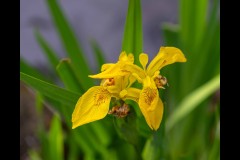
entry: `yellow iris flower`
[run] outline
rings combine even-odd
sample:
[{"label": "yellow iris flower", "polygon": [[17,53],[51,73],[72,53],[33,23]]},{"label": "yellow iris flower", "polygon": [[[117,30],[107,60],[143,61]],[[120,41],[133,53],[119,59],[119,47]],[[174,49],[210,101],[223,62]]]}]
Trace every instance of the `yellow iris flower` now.
[{"label": "yellow iris flower", "polygon": [[146,66],[148,62],[148,55],[142,52],[139,56],[139,60],[142,66],[142,68],[136,65],[132,65],[126,64],[124,67],[126,71],[130,71],[132,74],[138,81],[139,82],[143,84],[143,87],[141,91],[140,91],[138,103],[141,111],[147,123],[151,129],[156,130],[159,128],[162,119],[163,111],[163,105],[162,101],[159,97],[158,88],[165,88],[159,84],[161,80],[160,77],[160,69],[167,65],[177,62],[186,62],[186,59],[182,52],[178,48],[172,47],[161,47],[158,53],[155,58],[151,61],[147,68],[146,67]]},{"label": "yellow iris flower", "polygon": [[[144,53],[139,54],[139,58],[142,68],[138,66],[133,64],[134,58],[132,54],[127,55],[124,51],[119,55],[119,60],[116,64],[112,63],[104,64],[101,69],[101,73],[95,75],[91,75],[88,77],[94,78],[103,79],[100,86],[96,86],[92,87],[85,93],[80,98],[77,103],[73,112],[72,117],[73,129],[81,125],[97,120],[104,118],[107,114],[109,109],[109,105],[112,97],[123,100],[130,99],[136,101],[139,105],[141,111],[147,123],[151,129],[156,130],[159,128],[162,119],[163,111],[163,103],[159,97],[158,88],[164,88],[161,81],[160,69],[169,64],[177,62],[186,62],[186,59],[183,54],[180,50],[174,47],[161,47],[158,54],[156,56],[146,68],[148,61],[148,55]],[[142,90],[135,88],[131,87],[131,86],[135,80],[143,84]]]},{"label": "yellow iris flower", "polygon": [[130,92],[129,93],[136,91],[134,89],[130,89],[129,91],[128,87],[134,82],[134,78],[129,78],[130,74],[131,73],[122,71],[121,74],[118,74],[118,76],[114,76],[112,79],[111,72],[117,72],[119,73],[121,69],[122,70],[122,66],[126,64],[133,64],[134,60],[134,58],[132,54],[127,55],[125,52],[122,52],[119,57],[119,61],[115,64],[107,64],[103,65],[101,70],[106,72],[102,74],[103,72],[99,74],[90,76],[91,77],[99,77],[97,76],[103,77],[100,86],[96,86],[92,87],[80,97],[76,105],[72,115],[72,127],[73,129],[81,125],[97,120],[104,118],[107,114],[109,110],[109,105],[112,97],[114,97],[118,99],[122,98],[125,99],[131,99],[135,100],[133,96],[132,98],[130,93],[128,98],[126,95],[122,96],[121,91],[126,89]]}]

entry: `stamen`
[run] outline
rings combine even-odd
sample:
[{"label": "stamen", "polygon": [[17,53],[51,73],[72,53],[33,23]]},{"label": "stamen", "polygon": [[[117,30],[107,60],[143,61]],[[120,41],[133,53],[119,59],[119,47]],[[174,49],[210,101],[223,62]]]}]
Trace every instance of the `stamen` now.
[{"label": "stamen", "polygon": [[115,83],[114,78],[107,78],[109,79],[104,79],[103,84],[102,82],[102,86],[113,86]]},{"label": "stamen", "polygon": [[155,83],[158,89],[159,88],[166,89],[162,86],[165,86],[167,84],[168,86],[167,79],[167,78],[163,76],[159,75],[155,77],[154,80]]},{"label": "stamen", "polygon": [[130,110],[129,106],[125,103],[121,106],[115,106],[110,109],[112,110],[109,110],[108,114],[112,114],[117,117],[120,118],[126,117],[128,114]]}]

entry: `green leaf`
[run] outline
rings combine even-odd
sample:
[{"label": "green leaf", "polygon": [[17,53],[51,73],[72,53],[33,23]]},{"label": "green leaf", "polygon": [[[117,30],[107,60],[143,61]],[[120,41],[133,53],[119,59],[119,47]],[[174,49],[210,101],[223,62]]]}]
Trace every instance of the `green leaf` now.
[{"label": "green leaf", "polygon": [[53,160],[53,159],[62,160],[64,159],[63,144],[63,134],[60,119],[55,115],[52,119],[50,127],[50,130],[48,140],[50,159]]},{"label": "green leaf", "polygon": [[40,79],[42,79],[46,81],[48,80],[49,82],[49,79],[45,76],[39,71],[35,68],[29,65],[25,60],[21,58],[20,61],[20,72],[23,72],[30,75]]},{"label": "green leaf", "polygon": [[90,69],[85,59],[85,57],[81,47],[76,38],[74,33],[69,24],[56,0],[47,0],[47,3],[51,14],[59,33],[60,37],[70,59],[71,59],[73,67],[75,72],[79,74],[76,75],[78,76],[82,86],[86,90],[93,85],[93,79],[89,79],[85,78],[90,74]]},{"label": "green leaf", "polygon": [[113,117],[115,128],[120,137],[126,141],[134,146],[136,151],[137,151],[138,155],[138,157],[141,152],[140,143],[140,139],[137,128],[137,124],[136,120],[137,118],[136,113],[133,108],[131,111],[126,117],[122,118]]},{"label": "green leaf", "polygon": [[69,91],[65,89],[61,88],[57,86],[43,81],[29,75],[20,72],[20,80],[24,82],[32,87],[41,93],[46,96],[62,103],[63,104],[74,107],[77,101],[80,96],[80,94]]},{"label": "green leaf", "polygon": [[69,90],[80,93],[83,93],[84,91],[79,82],[76,75],[73,70],[72,64],[70,59],[65,58],[64,60],[63,58],[57,66],[56,69],[58,73],[66,88]]},{"label": "green leaf", "polygon": [[218,75],[208,82],[195,90],[191,93],[185,98],[182,101],[176,109],[169,118],[166,123],[166,128],[167,132],[179,121],[186,116],[193,110],[204,100],[218,89],[220,85],[220,75]]},{"label": "green leaf", "polygon": [[171,46],[179,47],[179,27],[178,25],[174,25],[169,23],[164,23],[162,26],[163,33],[164,39],[166,45]]},{"label": "green leaf", "polygon": [[220,120],[217,125],[217,128],[216,128],[214,141],[210,151],[209,152],[208,159],[211,160],[215,160],[220,158],[218,158],[220,155]]},{"label": "green leaf", "polygon": [[193,51],[194,49],[199,43],[202,37],[204,29],[205,29],[207,5],[208,5],[208,0],[198,0],[194,1],[190,0],[181,0],[180,3],[180,23],[181,27],[180,32],[181,38],[185,49],[188,49],[188,51]]},{"label": "green leaf", "polygon": [[30,160],[41,160],[42,159],[39,154],[36,150],[29,150],[28,153]]},{"label": "green leaf", "polygon": [[42,49],[49,62],[52,66],[52,67],[55,72],[55,69],[56,67],[59,62],[59,60],[55,51],[50,47],[48,43],[41,35],[38,31],[39,30],[35,30],[35,38],[36,38],[38,43]]},{"label": "green leaf", "polygon": [[142,156],[143,160],[157,160],[155,159],[163,160],[165,157],[166,159],[165,154],[166,150],[165,146],[166,142],[165,129],[165,115],[166,113],[164,112],[163,118],[159,129],[156,131],[152,131],[152,135],[148,138],[146,142],[142,152]]},{"label": "green leaf", "polygon": [[98,69],[96,70],[100,71],[101,70],[101,66],[105,63],[105,59],[104,54],[102,50],[98,44],[95,40],[92,40],[90,44],[91,44],[91,47],[94,53],[95,53],[95,57],[96,61],[98,64]]},{"label": "green leaf", "polygon": [[43,97],[40,92],[36,92],[35,101],[36,110],[38,114],[38,115],[42,115],[44,106],[43,102],[44,104],[44,101]]},{"label": "green leaf", "polygon": [[143,40],[142,25],[141,6],[141,1],[139,0],[129,0],[128,9],[128,11],[125,24],[124,34],[122,42],[122,51],[126,51],[128,53],[133,53],[135,58],[135,64],[140,65],[139,61],[138,56],[142,51],[143,45]]}]

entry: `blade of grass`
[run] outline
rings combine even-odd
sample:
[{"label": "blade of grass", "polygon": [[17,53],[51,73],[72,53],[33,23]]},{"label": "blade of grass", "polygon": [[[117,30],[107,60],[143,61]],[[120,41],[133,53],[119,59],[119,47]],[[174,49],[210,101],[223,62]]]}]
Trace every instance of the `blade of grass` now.
[{"label": "blade of grass", "polygon": [[29,150],[28,153],[29,159],[32,160],[41,160],[42,159],[38,152],[35,150]]},{"label": "blade of grass", "polygon": [[167,132],[180,120],[185,116],[186,116],[194,109],[204,100],[210,95],[218,89],[220,85],[220,75],[218,75],[205,84],[195,90],[183,99],[182,101],[171,116],[169,118],[166,123],[166,130]]},{"label": "blade of grass", "polygon": [[206,19],[207,4],[208,0],[198,0],[194,1],[190,0],[181,0],[180,3],[180,23],[181,27],[180,32],[181,39],[183,43],[185,49],[189,49],[186,51],[196,53],[192,51],[194,51],[197,43],[199,43],[202,37],[201,36],[203,33],[205,25]]},{"label": "blade of grass", "polygon": [[20,61],[20,72],[23,72],[30,75],[40,79],[42,79],[46,81],[51,81],[39,71],[35,68],[29,65],[25,60],[21,58]]},{"label": "blade of grass", "polygon": [[126,51],[128,53],[133,53],[135,57],[135,63],[138,65],[140,65],[139,61],[138,56],[142,51],[143,45],[142,23],[141,8],[141,1],[139,0],[129,0],[128,9],[128,11],[125,24],[124,33],[122,43],[122,51]]},{"label": "blade of grass", "polygon": [[95,55],[95,59],[98,65],[98,66],[97,70],[99,71],[101,70],[101,66],[105,63],[105,59],[104,54],[98,43],[94,40],[93,39],[90,43],[92,49]]},{"label": "blade of grass", "polygon": [[77,40],[74,33],[66,19],[59,5],[56,0],[47,0],[48,7],[56,26],[61,39],[64,46],[66,50],[68,55],[72,61],[73,67],[75,72],[78,73],[77,75],[81,83],[82,87],[86,90],[94,84],[92,79],[88,79],[86,78],[90,73],[90,69],[85,59],[85,57],[81,47]]},{"label": "blade of grass", "polygon": [[50,159],[64,160],[63,147],[63,134],[60,119],[55,114],[51,122],[49,134],[48,140]]},{"label": "blade of grass", "polygon": [[146,142],[142,152],[142,156],[143,160],[150,160],[163,159],[160,157],[165,157],[166,148],[164,147],[166,143],[164,138],[165,136],[165,114],[167,113],[164,113],[160,128],[157,130],[158,131],[152,132],[152,136],[148,138]]},{"label": "blade of grass", "polygon": [[57,56],[56,52],[50,47],[48,42],[42,37],[38,30],[35,30],[35,37],[39,45],[42,49],[44,54],[47,58],[53,69],[55,72],[55,69],[57,65],[59,62],[59,58]]},{"label": "blade of grass", "polygon": [[193,2],[196,2],[194,3],[195,7],[195,14],[194,19],[193,19],[195,23],[194,22],[195,26],[195,38],[194,43],[195,41],[194,48],[195,52],[199,47],[199,45],[204,35],[204,34],[205,29],[206,25],[207,20],[206,22],[207,9],[209,1],[210,0],[198,0]]},{"label": "blade of grass", "polygon": [[36,78],[21,72],[20,73],[20,80],[24,82],[40,92],[41,93],[46,96],[62,103],[69,106],[73,106],[74,107],[77,101],[80,96],[80,94],[69,91],[65,89],[59,87],[55,85],[48,83]]},{"label": "blade of grass", "polygon": [[66,58],[64,60],[63,58],[57,66],[56,69],[58,73],[58,74],[63,82],[66,88],[69,90],[79,93],[83,93],[84,91],[79,82],[73,70],[71,60]]},{"label": "blade of grass", "polygon": [[[164,34],[165,45],[168,46],[172,46],[177,47],[181,49],[181,47],[179,43],[179,27],[180,26],[167,23],[164,23],[162,26],[163,36]],[[178,80],[181,75],[182,64],[175,64],[170,66],[169,66],[166,72],[164,68],[163,69],[161,72],[163,75],[167,76],[169,80],[169,84],[172,84],[170,85],[175,87],[170,88],[173,90],[172,93],[178,93],[178,90],[179,92],[181,86],[178,81],[176,81],[177,78]]]},{"label": "blade of grass", "polygon": [[[220,26],[219,22],[217,22],[213,24],[214,26],[209,27],[209,31],[206,32],[205,42],[201,42],[204,47],[202,50],[202,52],[201,56],[198,56],[193,59],[194,62],[196,62],[198,67],[193,67],[192,70],[193,75],[192,76],[192,83],[196,85],[198,85],[204,82],[208,79],[212,77],[213,73],[219,66],[218,64],[220,60]],[[194,68],[194,73],[193,71]],[[206,71],[207,69],[207,73]]]},{"label": "blade of grass", "polygon": [[135,18],[134,29],[134,51],[133,53],[136,58],[135,63],[139,65],[140,65],[138,55],[142,52],[143,48],[143,38],[142,23],[141,6],[141,0],[136,0],[135,3],[134,20]]},{"label": "blade of grass", "polygon": [[166,45],[171,46],[180,47],[179,44],[179,26],[177,25],[172,24],[168,23],[164,23],[161,28],[162,28],[164,39]]},{"label": "blade of grass", "polygon": [[44,100],[43,97],[40,92],[36,92],[35,101],[36,110],[38,115],[41,116],[43,114],[43,110],[44,106],[43,104]]}]

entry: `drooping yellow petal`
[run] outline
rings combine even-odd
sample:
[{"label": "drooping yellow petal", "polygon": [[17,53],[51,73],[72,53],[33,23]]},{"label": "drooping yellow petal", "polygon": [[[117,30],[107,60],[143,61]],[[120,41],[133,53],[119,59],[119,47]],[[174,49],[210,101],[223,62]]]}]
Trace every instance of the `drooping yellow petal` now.
[{"label": "drooping yellow petal", "polygon": [[146,69],[146,66],[148,62],[148,55],[144,53],[141,53],[139,56],[139,60],[144,70]]},{"label": "drooping yellow petal", "polygon": [[107,114],[109,109],[109,104],[111,99],[111,95],[105,87],[100,86],[96,86],[91,88],[81,96],[75,107],[74,111],[72,115],[72,127],[73,129],[81,125],[97,120],[104,118]]},{"label": "drooping yellow petal", "polygon": [[187,61],[184,55],[181,50],[175,47],[161,47],[158,54],[156,56],[151,62],[148,67],[147,70],[147,72],[150,77],[154,75],[154,73],[162,68],[167,65],[177,62],[185,62]]},{"label": "drooping yellow petal", "polygon": [[163,104],[159,96],[158,90],[153,79],[151,77],[147,76],[143,81],[143,88],[139,96],[139,101],[138,103],[141,111],[144,116],[147,123],[151,129],[156,130],[159,128],[162,119],[163,109]]},{"label": "drooping yellow petal", "polygon": [[154,88],[147,87],[143,88],[140,94],[139,99],[139,104],[140,106],[145,108],[145,109],[150,111],[155,110],[155,108],[158,102],[158,98],[159,96],[157,88]]},{"label": "drooping yellow petal", "polygon": [[163,114],[164,109],[163,104],[160,98],[158,96],[158,102],[157,102],[154,110],[147,110],[144,105],[143,106],[140,102],[139,106],[142,113],[148,125],[151,129],[156,130],[158,129],[160,125],[162,120]]}]

